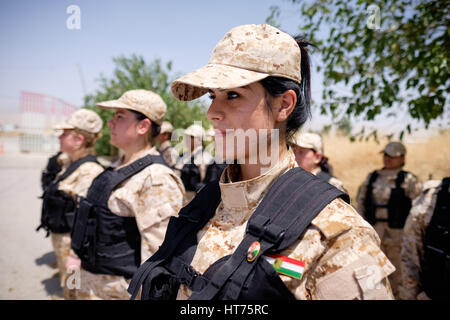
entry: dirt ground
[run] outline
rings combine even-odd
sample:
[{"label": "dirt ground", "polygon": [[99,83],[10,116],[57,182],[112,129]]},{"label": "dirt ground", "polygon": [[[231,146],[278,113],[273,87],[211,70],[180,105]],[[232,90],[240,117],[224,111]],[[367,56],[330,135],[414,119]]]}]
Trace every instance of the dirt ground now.
[{"label": "dirt ground", "polygon": [[48,159],[48,155],[16,154],[0,154],[0,211],[2,221],[0,225],[0,270],[0,299],[6,300],[13,299],[29,299],[48,300],[62,295],[58,277],[53,275],[58,271],[50,266],[57,261],[53,252],[50,239],[45,237],[45,232],[41,230],[38,232],[34,231],[39,224],[41,204],[39,197],[41,195],[40,174]]}]

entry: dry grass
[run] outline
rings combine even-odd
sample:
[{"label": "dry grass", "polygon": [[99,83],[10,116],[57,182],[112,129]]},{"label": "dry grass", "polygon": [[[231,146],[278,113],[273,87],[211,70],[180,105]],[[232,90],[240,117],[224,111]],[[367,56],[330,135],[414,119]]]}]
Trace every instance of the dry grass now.
[{"label": "dry grass", "polygon": [[[356,195],[359,187],[369,173],[374,170],[382,167],[382,156],[380,152],[388,141],[380,139],[379,145],[372,139],[369,141],[362,141],[350,142],[348,137],[336,135],[323,135],[325,154],[328,158],[334,169],[334,175],[342,181],[349,192],[352,199],[352,204],[355,204]],[[417,142],[403,142],[407,149],[406,162],[404,169],[413,173],[423,182],[429,179],[441,179],[446,176],[450,176],[450,130],[446,130],[441,132],[439,136],[434,136],[430,137],[426,140],[422,139]],[[413,136],[408,140],[414,140]]]}]

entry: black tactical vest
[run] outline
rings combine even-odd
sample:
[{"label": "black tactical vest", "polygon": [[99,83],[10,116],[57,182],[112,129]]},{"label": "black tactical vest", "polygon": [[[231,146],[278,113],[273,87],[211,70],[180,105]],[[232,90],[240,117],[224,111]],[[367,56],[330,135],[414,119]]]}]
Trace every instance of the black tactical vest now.
[{"label": "black tactical vest", "polygon": [[41,218],[41,223],[37,230],[44,228],[47,232],[48,237],[49,232],[56,233],[66,233],[70,232],[72,228],[75,208],[75,202],[74,198],[59,190],[58,189],[59,183],[65,179],[84,163],[87,162],[97,162],[97,157],[90,155],[79,159],[71,164],[64,173],[57,178],[54,182],[47,186],[41,198],[43,199]]},{"label": "black tactical vest", "polygon": [[187,191],[192,191],[196,192],[197,191],[203,186],[198,166],[194,163],[194,159],[199,152],[203,152],[202,148],[200,150],[196,152],[197,153],[191,155],[190,162],[185,164],[184,165],[181,170],[181,177],[180,177],[183,183],[186,190]]},{"label": "black tactical vest", "polygon": [[[134,300],[142,284],[142,299],[159,300],[176,298],[180,284],[184,284],[192,291],[191,300],[207,300],[218,299],[229,300],[294,299],[293,295],[284,284],[273,267],[262,256],[266,254],[279,253],[299,239],[314,217],[329,203],[337,197],[342,197],[348,202],[348,196],[329,184],[300,168],[294,168],[282,175],[272,186],[248,221],[245,237],[231,256],[226,256],[214,263],[202,275],[193,269],[190,264],[197,248],[197,232],[212,218],[221,199],[218,181],[206,185],[187,206],[181,210],[178,217],[172,217],[169,223],[164,242],[156,253],[141,265],[133,277],[128,290]],[[260,245],[260,250],[254,258],[248,259],[249,248],[256,240]]]},{"label": "black tactical vest", "polygon": [[[370,176],[364,203],[365,211],[365,217],[368,222],[373,225],[379,221],[387,221],[390,228],[399,229],[403,228],[412,205],[412,200],[406,195],[405,190],[401,186],[407,174],[405,171],[399,171],[395,183],[395,187],[391,189],[390,197],[387,204],[379,204],[375,202],[373,195],[373,184],[376,180],[378,176],[378,171],[373,171]],[[388,212],[388,219],[376,218],[376,208],[387,208]]]},{"label": "black tactical vest", "polygon": [[450,178],[444,178],[442,182],[441,189],[438,193],[434,212],[430,222],[426,230],[423,244],[424,254],[421,264],[421,283],[422,287],[430,299],[439,299],[450,300],[450,194],[449,192]]},{"label": "black tactical vest", "polygon": [[51,185],[54,180],[59,172],[60,172],[62,168],[60,164],[59,164],[57,160],[58,158],[62,153],[60,150],[59,152],[50,158],[49,159],[46,167],[43,171],[41,175],[41,187],[44,192],[46,188]]},{"label": "black tactical vest", "polygon": [[325,181],[325,182],[329,182],[329,181],[332,177],[333,176],[326,172],[325,173],[322,169],[316,176],[321,179]]},{"label": "black tactical vest", "polygon": [[139,172],[153,163],[167,164],[160,156],[147,155],[116,171],[109,167],[93,181],[86,198],[81,199],[79,206],[76,211],[75,220],[71,236],[71,244],[72,248],[81,260],[82,267],[91,273],[117,275],[130,279],[140,264],[141,239],[135,217],[121,217],[111,212],[108,207],[108,200],[112,191],[121,183]]}]

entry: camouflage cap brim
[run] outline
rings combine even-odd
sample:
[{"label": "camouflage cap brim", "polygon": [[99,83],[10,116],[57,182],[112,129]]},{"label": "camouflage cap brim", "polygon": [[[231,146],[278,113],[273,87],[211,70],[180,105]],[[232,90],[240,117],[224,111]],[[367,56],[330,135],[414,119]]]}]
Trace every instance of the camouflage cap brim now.
[{"label": "camouflage cap brim", "polygon": [[72,125],[66,122],[64,122],[53,126],[52,128],[55,130],[73,129],[74,129],[76,128]]},{"label": "camouflage cap brim", "polygon": [[215,64],[209,64],[174,81],[170,87],[175,98],[182,101],[190,101],[200,97],[208,92],[209,89],[228,89],[240,87],[259,81],[269,76],[269,74],[265,73],[257,72],[227,65]]}]

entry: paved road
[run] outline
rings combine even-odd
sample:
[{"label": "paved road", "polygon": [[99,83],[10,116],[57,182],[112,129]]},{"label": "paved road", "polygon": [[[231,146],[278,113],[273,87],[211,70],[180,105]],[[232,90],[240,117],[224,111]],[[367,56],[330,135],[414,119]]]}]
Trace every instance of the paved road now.
[{"label": "paved road", "polygon": [[57,270],[52,268],[51,264],[55,262],[56,258],[53,252],[50,238],[45,238],[45,232],[41,230],[36,233],[35,229],[39,225],[41,202],[38,198],[41,194],[40,179],[40,174],[48,159],[48,155],[16,154],[0,154],[0,215],[1,219],[0,228],[0,299],[51,299],[57,296],[61,296],[61,290],[58,277],[53,276]]}]

